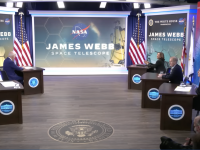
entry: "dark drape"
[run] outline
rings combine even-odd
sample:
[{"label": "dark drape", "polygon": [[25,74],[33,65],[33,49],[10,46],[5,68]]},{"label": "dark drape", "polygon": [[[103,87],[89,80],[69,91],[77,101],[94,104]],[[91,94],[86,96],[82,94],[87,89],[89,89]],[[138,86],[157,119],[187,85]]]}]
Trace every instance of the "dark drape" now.
[{"label": "dark drape", "polygon": [[[138,17],[131,15],[132,16],[128,16],[128,23],[127,28],[128,26],[127,32],[128,30],[127,35],[127,59],[126,63],[127,67],[133,64],[129,55],[128,50],[129,52],[130,41],[133,34],[134,30],[136,26],[136,24],[138,21]],[[142,16],[140,18],[140,23],[142,27],[143,36],[145,36],[145,18],[146,17]]]},{"label": "dark drape", "polygon": [[[29,43],[30,52],[32,60],[33,60],[33,46],[32,31],[32,19],[30,15],[26,16],[22,16],[22,23],[24,23],[24,25],[27,36]],[[15,36],[21,23],[20,18],[20,16],[19,15],[15,15]]]}]

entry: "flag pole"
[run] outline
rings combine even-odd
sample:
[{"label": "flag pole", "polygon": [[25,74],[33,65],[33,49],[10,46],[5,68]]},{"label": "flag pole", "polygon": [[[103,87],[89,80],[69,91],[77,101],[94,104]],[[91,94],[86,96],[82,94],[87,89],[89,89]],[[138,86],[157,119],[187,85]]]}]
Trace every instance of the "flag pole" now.
[{"label": "flag pole", "polygon": [[139,18],[141,15],[142,14],[138,13],[135,15],[138,16],[138,36],[137,46],[139,49],[139,26],[140,18]]},{"label": "flag pole", "polygon": [[23,12],[19,12],[21,24],[21,31],[22,43],[22,49],[24,49],[23,44],[23,37],[22,24],[22,15],[24,15],[24,13]]}]

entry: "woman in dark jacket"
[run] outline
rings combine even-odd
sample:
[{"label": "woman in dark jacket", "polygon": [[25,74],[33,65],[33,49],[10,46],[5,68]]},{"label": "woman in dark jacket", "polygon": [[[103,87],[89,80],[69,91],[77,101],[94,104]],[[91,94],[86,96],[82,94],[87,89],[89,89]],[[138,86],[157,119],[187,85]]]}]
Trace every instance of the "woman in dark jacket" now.
[{"label": "woman in dark jacket", "polygon": [[164,56],[164,54],[162,52],[158,52],[160,53],[157,53],[157,57],[158,61],[157,59],[156,64],[149,63],[148,61],[144,61],[144,63],[148,65],[149,69],[148,68],[148,72],[153,72],[160,73],[162,71],[164,74],[166,71],[166,69],[164,65],[164,59],[165,61]]}]

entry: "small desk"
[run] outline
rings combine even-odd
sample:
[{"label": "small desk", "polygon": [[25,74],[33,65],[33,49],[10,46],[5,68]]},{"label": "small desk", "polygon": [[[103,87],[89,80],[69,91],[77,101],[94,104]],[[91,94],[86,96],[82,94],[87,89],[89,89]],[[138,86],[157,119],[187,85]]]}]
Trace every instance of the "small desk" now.
[{"label": "small desk", "polygon": [[7,100],[11,101],[14,105],[15,107],[13,112],[9,115],[2,115],[4,114],[0,113],[0,125],[10,124],[14,124],[18,123],[21,124],[23,123],[22,114],[22,99],[21,94],[24,88],[23,87],[19,82],[15,81],[13,81],[19,84],[20,88],[15,89],[14,87],[4,87],[1,83],[0,86],[0,103],[5,100]]},{"label": "small desk", "polygon": [[148,73],[144,73],[141,78],[142,82],[142,96],[141,107],[144,108],[160,108],[160,102],[159,93],[158,89],[162,83],[168,82],[170,80],[166,79],[158,78],[158,73],[152,73],[146,72]]},{"label": "small desk", "polygon": [[[43,70],[45,70],[45,69],[37,67],[32,67],[32,69],[26,69],[22,71],[23,75],[24,83],[24,95],[36,94],[40,93],[44,93],[43,77]],[[32,78],[36,78],[37,81],[38,79],[38,84],[35,88],[34,85],[32,88],[30,85],[30,79],[34,79]]]},{"label": "small desk", "polygon": [[[160,86],[159,91],[162,96],[161,101],[161,106],[160,125],[160,129],[163,130],[186,130],[190,131],[191,130],[192,120],[192,110],[193,96],[195,96],[196,95],[195,88],[193,85],[190,91],[191,92],[184,92],[174,91],[178,84],[176,84],[164,83]],[[185,114],[181,116],[181,113],[176,112],[176,114],[174,114],[169,110],[173,110],[173,105],[178,105],[184,109],[184,111],[181,111]],[[174,117],[179,119],[181,120],[174,120],[174,118],[173,117],[173,115],[177,115]],[[180,109],[177,107],[178,109],[174,109],[176,110],[178,110]],[[171,114],[172,116],[170,119]]]},{"label": "small desk", "polygon": [[[140,66],[132,65],[127,67],[128,69],[128,89],[131,89],[142,90],[142,86],[141,82],[139,83],[136,82],[134,83],[133,77],[140,77],[137,79],[141,78],[142,75],[147,72],[148,67],[146,66]],[[137,76],[138,74],[140,76]],[[136,76],[134,76],[135,74]]]}]

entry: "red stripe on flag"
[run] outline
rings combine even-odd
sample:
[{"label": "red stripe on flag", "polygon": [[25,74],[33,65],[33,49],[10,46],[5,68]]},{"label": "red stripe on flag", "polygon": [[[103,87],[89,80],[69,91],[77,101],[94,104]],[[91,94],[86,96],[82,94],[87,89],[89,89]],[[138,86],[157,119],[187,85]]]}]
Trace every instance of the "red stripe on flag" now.
[{"label": "red stripe on flag", "polygon": [[132,42],[132,39],[131,41],[132,45],[136,53],[137,57],[137,60],[138,58],[141,63],[142,63],[142,61],[137,50],[135,46]]}]

